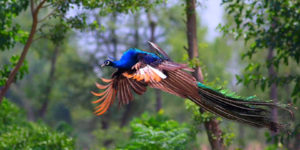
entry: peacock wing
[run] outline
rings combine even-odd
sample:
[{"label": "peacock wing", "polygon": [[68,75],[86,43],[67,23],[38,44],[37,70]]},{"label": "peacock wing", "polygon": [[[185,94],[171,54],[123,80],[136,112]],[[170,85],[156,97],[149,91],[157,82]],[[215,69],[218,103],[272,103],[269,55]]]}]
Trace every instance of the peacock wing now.
[{"label": "peacock wing", "polygon": [[127,104],[134,99],[133,95],[131,91],[133,90],[136,93],[140,95],[144,93],[146,90],[146,84],[127,78],[126,77],[122,75],[117,75],[119,76],[115,76],[111,79],[106,79],[102,78],[100,79],[104,82],[108,84],[104,85],[103,85],[96,83],[97,88],[104,90],[103,92],[97,93],[92,91],[91,93],[95,96],[101,97],[99,99],[92,102],[92,103],[96,104],[100,104],[94,109],[96,109],[94,113],[97,115],[101,115],[107,111],[108,109],[113,103],[116,97],[118,97],[119,101],[119,105],[123,104]]},{"label": "peacock wing", "polygon": [[147,83],[150,87],[160,89],[166,92],[182,97],[187,98],[186,96],[191,94],[198,95],[197,84],[195,78],[190,74],[184,71],[183,70],[188,67],[182,64],[178,64],[168,61],[163,61],[162,63],[155,67],[149,64],[143,64],[137,63],[138,67],[134,66],[132,67],[136,70],[135,71],[130,73],[128,72],[124,72],[123,75],[129,79],[132,79],[141,82]]},{"label": "peacock wing", "polygon": [[156,54],[157,54],[165,60],[171,61],[171,60],[167,53],[163,50],[156,44],[152,42],[148,41],[149,46],[154,50]]}]

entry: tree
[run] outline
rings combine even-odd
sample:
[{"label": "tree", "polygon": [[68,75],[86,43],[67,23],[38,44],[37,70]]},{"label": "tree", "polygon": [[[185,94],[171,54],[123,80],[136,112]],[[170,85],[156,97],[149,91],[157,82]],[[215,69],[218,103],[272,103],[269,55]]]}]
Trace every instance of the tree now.
[{"label": "tree", "polygon": [[[195,7],[196,3],[196,0],[186,0],[186,12],[187,20],[186,24],[187,28],[188,48],[188,52],[189,58],[191,61],[196,60],[197,62],[198,57],[199,57],[197,36],[196,15],[196,11]],[[225,147],[223,143],[222,132],[219,127],[218,122],[218,121],[213,118],[212,118],[208,121],[204,122],[204,123],[209,141],[213,150],[221,150],[225,149]],[[197,63],[195,68],[194,76],[198,81],[203,82],[203,76],[200,66],[199,68],[199,63]],[[201,113],[205,112],[206,111],[200,108]]]},{"label": "tree", "polygon": [[45,115],[49,104],[51,91],[54,83],[56,67],[56,64],[59,51],[59,45],[56,45],[53,52],[51,59],[51,65],[49,75],[47,80],[48,83],[44,89],[44,95],[45,93],[44,100],[44,101],[41,107],[38,112],[39,116],[39,117],[43,118]]},{"label": "tree", "polygon": [[269,73],[273,75],[280,71],[280,67],[286,66],[294,63],[299,64],[300,60],[300,52],[299,48],[300,42],[300,31],[299,26],[300,13],[299,11],[300,1],[286,1],[282,2],[265,0],[255,1],[248,3],[241,1],[227,0],[222,2],[226,9],[226,12],[234,18],[234,24],[229,23],[221,28],[226,35],[232,33],[236,39],[244,37],[245,42],[249,42],[250,48],[243,54],[243,58],[253,59],[254,56],[260,52],[264,52],[268,51],[268,58],[261,62],[250,63],[245,69],[245,73],[243,78],[238,78],[240,82],[243,82],[246,86],[249,83],[254,83],[254,85],[260,85],[262,90],[264,90],[266,86],[271,87],[273,83],[283,87],[285,83],[295,83],[293,91],[291,95],[294,98],[298,97],[300,93],[299,89],[300,85],[299,75],[295,74],[275,76],[270,75],[267,77],[261,74],[263,69],[270,68]]},{"label": "tree", "polygon": [[[245,43],[250,46],[243,55],[242,58],[248,58],[249,62],[247,66],[245,67],[243,76],[237,76],[238,81],[247,86],[251,84],[258,87],[259,85],[263,92],[267,86],[270,90],[269,96],[276,104],[279,99],[279,88],[293,87],[293,92],[287,94],[288,96],[294,99],[294,104],[300,96],[300,78],[299,74],[300,50],[300,26],[299,22],[300,16],[300,1],[280,1],[270,0],[248,1],[250,2],[231,0],[223,0],[223,4],[226,8],[226,12],[233,18],[233,23],[229,22],[221,28],[225,34],[233,34],[236,39],[244,39]],[[279,118],[275,107],[272,111],[272,116],[275,121]],[[294,65],[293,70],[288,73],[283,70]],[[265,58],[261,58],[260,55],[265,55]],[[274,138],[272,142],[276,143],[277,142]],[[271,133],[274,135],[277,133]]]},{"label": "tree", "polygon": [[[55,17],[59,16],[63,16],[63,15],[69,7],[70,5],[71,4],[66,2],[62,7],[57,4],[60,2],[47,2],[46,0],[42,0],[37,2],[30,0],[30,2],[28,1],[6,1],[3,3],[1,3],[1,7],[4,8],[9,8],[7,9],[2,9],[5,11],[3,12],[2,13],[2,17],[4,21],[2,23],[5,28],[3,29],[5,34],[5,32],[10,32],[14,34],[10,34],[8,34],[5,38],[4,36],[5,41],[10,41],[8,42],[3,44],[4,46],[0,45],[2,49],[7,49],[13,47],[15,43],[21,41],[17,38],[21,38],[19,36],[15,34],[17,31],[22,32],[19,30],[20,26],[19,24],[15,25],[16,29],[11,31],[10,26],[11,26],[11,22],[13,18],[12,16],[17,16],[21,11],[26,10],[29,4],[30,4],[30,8],[31,16],[32,20],[31,29],[28,36],[23,36],[22,38],[22,42],[20,43],[24,43],[24,46],[20,56],[17,62],[13,68],[9,73],[6,78],[8,79],[4,81],[4,84],[2,90],[1,88],[0,95],[0,104],[5,94],[10,86],[14,81],[18,72],[22,66],[24,62],[29,49],[33,41],[37,30],[38,24],[42,22],[46,19],[55,15]],[[53,10],[43,18],[39,20],[38,16],[40,15],[41,9],[45,9],[49,7],[52,7]],[[44,5],[47,4],[46,6]],[[38,29],[41,30],[43,29]]]},{"label": "tree", "polygon": [[[32,16],[32,25],[31,30],[27,39],[24,47],[20,57],[14,69],[10,72],[8,76],[7,81],[5,81],[4,87],[1,89],[0,94],[0,104],[6,92],[11,84],[14,80],[16,75],[24,61],[27,53],[32,42],[37,28],[38,20],[38,15],[41,8],[46,1],[47,0],[44,0],[37,4],[37,6],[36,7],[33,1],[34,0],[31,0],[30,5]],[[9,13],[3,12],[5,17],[3,25],[4,26],[7,24],[11,24],[11,22],[6,20],[6,18],[12,19],[13,18],[9,15],[16,14],[17,15],[20,11],[26,9],[28,2],[24,4],[23,5],[24,2],[19,3],[17,2],[10,3],[10,1],[9,1],[5,3],[0,3],[3,5],[0,7],[5,8],[7,4],[10,7],[14,7],[14,3],[15,4],[20,7],[17,12],[12,11],[11,14]],[[16,38],[14,37],[9,36],[5,38],[9,40]],[[13,44],[15,41],[3,45],[8,45],[13,46]]]}]

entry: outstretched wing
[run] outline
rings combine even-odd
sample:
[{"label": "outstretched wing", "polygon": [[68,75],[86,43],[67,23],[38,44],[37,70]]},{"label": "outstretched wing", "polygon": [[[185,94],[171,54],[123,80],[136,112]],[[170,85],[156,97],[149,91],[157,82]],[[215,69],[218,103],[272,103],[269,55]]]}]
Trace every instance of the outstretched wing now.
[{"label": "outstretched wing", "polygon": [[132,90],[136,93],[140,95],[143,94],[146,90],[146,84],[141,82],[135,81],[126,77],[121,75],[116,75],[118,76],[115,76],[111,79],[107,79],[101,78],[103,82],[108,83],[105,85],[103,85],[96,83],[97,88],[98,88],[105,91],[100,93],[92,92],[91,93],[96,96],[100,97],[99,99],[92,102],[92,103],[96,104],[100,104],[94,109],[96,109],[94,113],[97,115],[101,115],[107,111],[107,110],[114,101],[116,97],[117,96],[119,100],[119,105],[122,104],[127,104],[132,100],[134,99],[132,92]]},{"label": "outstretched wing", "polygon": [[[174,70],[182,69],[186,71],[192,72],[195,71],[191,68],[190,68],[185,64],[181,64],[173,62],[166,52],[156,44],[152,42],[148,41],[148,43],[150,47],[156,54],[157,55],[164,60],[164,63],[159,67],[162,69],[171,70],[175,71]],[[161,68],[163,67],[169,67],[167,68]]]},{"label": "outstretched wing", "polygon": [[161,49],[158,45],[152,42],[148,41],[149,46],[154,50],[156,54],[165,60],[170,61],[171,61],[171,60],[165,51]]},{"label": "outstretched wing", "polygon": [[158,65],[154,67],[153,65],[149,64],[138,63],[132,68],[136,70],[135,72],[128,73],[130,72],[124,72],[122,75],[129,79],[135,80],[135,81],[147,83],[150,87],[160,89],[166,92],[182,97],[187,98],[187,95],[198,95],[198,92],[197,83],[194,77],[190,74],[182,70],[192,70],[185,65],[183,64],[179,64],[172,62],[168,61],[164,61]]}]

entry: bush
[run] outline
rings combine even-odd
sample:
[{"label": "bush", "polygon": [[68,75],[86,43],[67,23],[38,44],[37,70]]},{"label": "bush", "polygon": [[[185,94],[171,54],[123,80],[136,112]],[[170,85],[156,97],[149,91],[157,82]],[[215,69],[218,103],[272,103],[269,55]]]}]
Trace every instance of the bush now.
[{"label": "bush", "polygon": [[153,150],[151,149],[162,150],[170,150],[174,149],[179,150],[184,149],[188,149],[188,143],[192,142],[195,138],[195,133],[193,129],[189,126],[185,124],[180,124],[174,120],[170,120],[165,116],[160,113],[154,116],[150,116],[146,112],[140,117],[142,118],[137,118],[132,121],[130,125],[132,130],[132,134],[130,140],[125,147],[119,149],[135,150],[133,149]]},{"label": "bush", "polygon": [[37,150],[67,149],[74,149],[74,139],[68,137],[63,133],[59,133],[51,130],[46,126],[40,123],[28,122],[26,119],[25,113],[16,106],[10,102],[4,99],[0,105],[0,146],[0,150],[22,149],[26,150],[30,149]]}]

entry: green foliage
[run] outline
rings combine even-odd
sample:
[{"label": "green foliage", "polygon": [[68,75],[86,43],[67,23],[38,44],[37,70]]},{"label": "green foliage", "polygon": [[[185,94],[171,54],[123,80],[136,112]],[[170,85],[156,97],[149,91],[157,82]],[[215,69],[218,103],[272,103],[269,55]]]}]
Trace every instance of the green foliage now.
[{"label": "green foliage", "polygon": [[154,149],[158,150],[181,149],[188,149],[188,143],[194,140],[195,136],[194,129],[189,126],[185,124],[179,124],[178,122],[169,119],[165,116],[160,113],[155,116],[151,116],[147,113],[144,113],[141,118],[137,118],[133,120],[130,124],[132,131],[132,135],[128,144],[124,147],[119,149],[126,149],[131,150],[138,149],[149,150]]},{"label": "green foliage", "polygon": [[186,98],[185,103],[186,109],[192,113],[193,119],[195,123],[195,125],[198,125],[204,122],[207,122],[208,121],[216,115],[214,115],[208,112],[201,113],[200,110],[199,106],[198,106],[193,102],[187,99]]},{"label": "green foliage", "polygon": [[235,138],[236,140],[236,134],[231,131],[233,130],[225,130],[227,129],[221,131],[224,131],[222,132],[222,136],[221,136],[223,139],[225,147],[226,146],[230,146],[233,142]]},{"label": "green foliage", "polygon": [[1,19],[0,26],[0,50],[5,50],[13,47],[16,43],[16,42],[20,42],[24,43],[24,37],[26,37],[26,34],[22,34],[25,33],[20,29],[20,25],[15,23],[13,23],[13,19],[17,16],[23,11],[26,10],[27,6],[28,6],[29,2],[28,0],[19,0],[13,1],[9,0],[5,0],[0,2],[0,21]]},{"label": "green foliage", "polygon": [[[9,61],[11,62],[8,64],[6,64],[2,66],[0,66],[0,86],[3,86],[6,82],[11,71],[16,65],[20,57],[21,56],[15,55],[11,57]],[[15,81],[16,80],[22,79],[26,72],[27,74],[28,72],[28,64],[26,60],[23,65],[20,67],[19,71],[15,77]]]},{"label": "green foliage", "polygon": [[275,53],[272,59],[267,59],[263,62],[259,61],[249,63],[245,70],[244,77],[238,77],[238,81],[243,83],[244,85],[248,85],[253,82],[255,86],[260,85],[262,90],[264,90],[266,86],[270,86],[273,83],[277,83],[277,85],[283,86],[286,84],[291,84],[295,83],[292,95],[295,99],[300,97],[300,75],[294,72],[287,74],[280,75],[274,78],[262,74],[264,68],[267,68],[274,64],[277,70],[282,70],[283,66],[287,66],[290,64],[296,64],[296,69],[299,65],[300,61],[300,1],[271,1],[267,0],[253,1],[248,2],[236,0],[223,0],[223,4],[226,8],[226,12],[234,18],[234,24],[229,23],[221,28],[225,34],[233,34],[236,39],[242,38],[249,43],[250,47],[243,55],[242,57],[251,59],[260,52],[271,48]]},{"label": "green foliage", "polygon": [[155,0],[151,1],[147,0],[138,0],[140,1],[132,0],[125,0],[127,1],[119,0],[100,0],[102,1],[94,0],[82,0],[82,2],[83,6],[91,8],[102,8],[99,13],[101,15],[106,15],[110,13],[116,12],[121,13],[125,13],[134,12],[142,8],[150,9],[151,8],[158,4],[162,3],[165,0]]},{"label": "green foliage", "polygon": [[64,133],[60,133],[53,131],[49,129],[44,125],[36,123],[30,122],[25,121],[25,116],[23,111],[22,111],[16,106],[10,102],[8,100],[4,99],[0,106],[0,123],[1,121],[0,128],[0,149],[6,150],[17,149],[23,149],[27,150],[32,149],[74,149],[74,139],[67,137]]},{"label": "green foliage", "polygon": [[[28,38],[28,34],[27,32],[22,30],[20,25],[19,24],[14,22],[15,17],[19,15],[22,11],[25,11],[28,6],[29,2],[30,1],[26,0],[21,1],[19,0],[15,1],[5,0],[0,2],[0,21],[1,19],[0,26],[0,51],[3,51],[14,47],[17,42],[24,44],[25,43],[27,38]],[[0,86],[2,86],[5,84],[8,77],[11,71],[15,66],[16,65],[18,60],[19,60],[19,56],[12,56],[10,59],[10,64],[1,65],[0,68]],[[24,63],[20,69],[20,70],[16,76],[15,79],[21,79],[28,70],[28,68],[27,63]]]},{"label": "green foliage", "polygon": [[[217,117],[213,114],[209,112],[205,111],[204,113],[201,113],[199,108],[196,104],[189,100],[185,100],[185,105],[187,110],[188,110],[192,113],[194,124],[194,128],[199,128],[199,124],[209,121],[211,120],[209,119],[215,118],[220,122],[222,122],[223,121],[221,117]],[[221,136],[223,139],[225,146],[227,146],[231,145],[236,137],[235,133],[233,133],[231,129],[226,128],[221,130],[223,131]],[[199,130],[198,131],[199,133]]]},{"label": "green foliage", "polygon": [[[187,110],[188,110],[192,113],[194,124],[194,128],[198,128],[199,124],[209,121],[211,120],[209,119],[215,118],[219,121],[221,122],[223,118],[217,117],[213,114],[206,111],[203,113],[200,112],[200,108],[196,104],[189,100],[185,100],[185,105]],[[231,145],[233,141],[236,137],[235,133],[228,129],[223,129],[222,135],[221,135],[224,141],[224,144],[227,146]],[[199,133],[199,130],[198,131]]]}]

